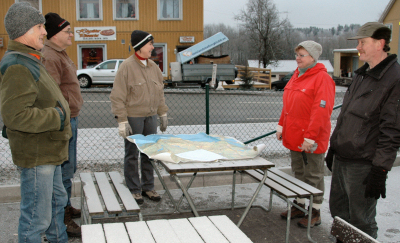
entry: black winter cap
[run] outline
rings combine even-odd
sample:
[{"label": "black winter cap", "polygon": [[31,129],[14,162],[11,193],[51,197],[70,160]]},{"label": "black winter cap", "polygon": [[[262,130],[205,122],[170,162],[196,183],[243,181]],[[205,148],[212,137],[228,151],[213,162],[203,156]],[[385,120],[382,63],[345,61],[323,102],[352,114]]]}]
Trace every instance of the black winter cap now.
[{"label": "black winter cap", "polygon": [[56,13],[49,12],[49,13],[45,15],[46,23],[45,21],[45,26],[47,33],[47,39],[49,39],[61,31],[67,26],[71,24],[66,20],[62,18]]},{"label": "black winter cap", "polygon": [[131,44],[135,51],[135,52],[141,49],[146,44],[154,39],[152,35],[146,32],[139,30],[134,30],[131,35]]}]

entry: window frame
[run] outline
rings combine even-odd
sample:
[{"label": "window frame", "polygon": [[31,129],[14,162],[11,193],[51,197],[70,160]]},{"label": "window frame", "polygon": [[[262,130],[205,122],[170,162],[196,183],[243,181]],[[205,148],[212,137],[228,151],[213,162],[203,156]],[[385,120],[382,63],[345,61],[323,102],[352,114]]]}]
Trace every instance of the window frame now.
[{"label": "window frame", "polygon": [[387,26],[389,29],[390,29],[392,33],[391,36],[390,41],[392,41],[393,33],[393,24],[392,23],[388,23],[383,25]]},{"label": "window frame", "polygon": [[[42,9],[42,0],[37,0],[39,3],[39,9],[38,10],[42,13],[43,12]],[[19,0],[15,0],[15,3],[24,2],[28,2],[30,1]]]},{"label": "window frame", "polygon": [[135,5],[135,17],[133,18],[121,18],[117,17],[117,12],[116,5],[118,0],[114,0],[112,1],[113,7],[113,20],[120,21],[124,21],[129,20],[127,21],[139,20],[139,1],[137,0],[133,0]]},{"label": "window frame", "polygon": [[99,17],[97,18],[81,18],[80,15],[80,1],[83,1],[81,0],[76,0],[76,17],[77,21],[102,21],[103,19],[103,11],[102,6],[103,0],[90,0],[93,1],[98,1],[99,5]]},{"label": "window frame", "polygon": [[164,21],[179,21],[183,20],[183,2],[182,0],[178,0],[179,2],[179,17],[177,18],[163,18],[161,14],[162,11],[161,6],[161,1],[165,1],[163,0],[157,0],[157,20]]},{"label": "window frame", "polygon": [[153,43],[154,48],[159,47],[163,48],[163,69],[162,73],[163,77],[168,77],[168,64],[167,66],[168,60],[168,56],[167,49],[168,51],[167,44],[168,43]]}]

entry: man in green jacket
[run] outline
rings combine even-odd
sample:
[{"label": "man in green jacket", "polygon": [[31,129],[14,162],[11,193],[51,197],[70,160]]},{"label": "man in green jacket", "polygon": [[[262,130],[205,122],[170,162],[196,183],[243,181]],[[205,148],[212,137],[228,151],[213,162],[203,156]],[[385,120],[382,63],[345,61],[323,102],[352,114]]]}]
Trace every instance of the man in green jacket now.
[{"label": "man in green jacket", "polygon": [[18,236],[19,242],[41,242],[41,235],[44,231],[49,242],[67,242],[68,238],[64,221],[64,208],[67,203],[67,194],[62,182],[61,167],[62,162],[68,159],[68,143],[71,136],[70,115],[70,109],[57,84],[46,70],[41,62],[42,53],[38,50],[43,49],[43,38],[47,34],[44,27],[45,19],[42,14],[28,3],[23,2],[13,4],[9,9],[4,19],[5,28],[9,36],[9,41],[7,51],[0,64],[0,96],[1,114],[5,125],[14,164],[21,168],[21,200],[20,207],[21,215],[19,221]]}]

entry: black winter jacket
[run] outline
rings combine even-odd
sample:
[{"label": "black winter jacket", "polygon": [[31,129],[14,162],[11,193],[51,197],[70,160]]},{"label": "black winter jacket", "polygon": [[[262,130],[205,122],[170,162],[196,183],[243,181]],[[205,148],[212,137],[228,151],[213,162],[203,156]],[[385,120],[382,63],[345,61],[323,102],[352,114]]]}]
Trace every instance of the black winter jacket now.
[{"label": "black winter jacket", "polygon": [[341,112],[337,120],[337,124],[330,140],[331,147],[335,152],[335,156],[340,160],[345,162],[362,163],[369,163],[390,170],[395,160],[400,143],[400,66],[397,62],[397,55],[390,55],[372,69],[368,70],[369,66],[367,63],[357,70],[352,82],[345,95]]}]

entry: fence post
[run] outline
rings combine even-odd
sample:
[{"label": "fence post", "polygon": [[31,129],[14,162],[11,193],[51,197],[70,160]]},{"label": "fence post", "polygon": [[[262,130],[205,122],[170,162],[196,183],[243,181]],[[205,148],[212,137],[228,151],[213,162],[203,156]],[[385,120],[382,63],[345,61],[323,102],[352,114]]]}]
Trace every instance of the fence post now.
[{"label": "fence post", "polygon": [[209,135],[209,84],[208,81],[205,85],[206,89],[206,94],[205,99],[206,97],[206,134]]}]

